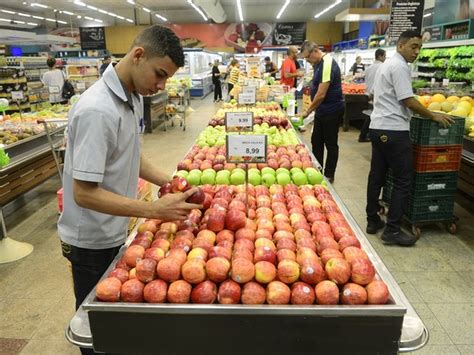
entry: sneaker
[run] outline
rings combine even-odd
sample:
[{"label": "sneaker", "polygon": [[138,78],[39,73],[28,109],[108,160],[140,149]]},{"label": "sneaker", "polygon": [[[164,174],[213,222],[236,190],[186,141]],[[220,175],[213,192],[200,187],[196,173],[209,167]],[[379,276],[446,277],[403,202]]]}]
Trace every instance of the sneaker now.
[{"label": "sneaker", "polygon": [[410,246],[414,245],[417,241],[419,239],[414,236],[405,233],[402,231],[394,232],[390,232],[384,231],[381,238],[384,243],[387,244],[397,244],[403,246]]},{"label": "sneaker", "polygon": [[367,225],[366,232],[368,234],[376,234],[377,232],[385,227],[385,222],[382,220],[380,219],[376,222],[369,221]]},{"label": "sneaker", "polygon": [[326,179],[327,179],[329,183],[333,184],[335,179],[334,177],[326,177]]}]

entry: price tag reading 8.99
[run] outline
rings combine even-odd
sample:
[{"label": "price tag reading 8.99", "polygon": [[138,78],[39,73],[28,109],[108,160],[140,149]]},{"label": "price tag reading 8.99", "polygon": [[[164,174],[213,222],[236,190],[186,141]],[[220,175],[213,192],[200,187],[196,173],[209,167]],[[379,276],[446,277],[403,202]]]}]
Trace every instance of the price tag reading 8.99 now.
[{"label": "price tag reading 8.99", "polygon": [[249,132],[253,131],[253,112],[227,112],[225,115],[225,126],[227,132]]},{"label": "price tag reading 8.99", "polygon": [[267,159],[267,135],[228,135],[226,139],[227,157],[227,161],[233,163],[265,163]]}]

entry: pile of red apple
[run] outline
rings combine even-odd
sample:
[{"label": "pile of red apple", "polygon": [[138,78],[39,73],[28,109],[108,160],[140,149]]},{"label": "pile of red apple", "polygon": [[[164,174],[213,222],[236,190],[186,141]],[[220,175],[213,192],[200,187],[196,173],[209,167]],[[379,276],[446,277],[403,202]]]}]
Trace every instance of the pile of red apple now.
[{"label": "pile of red apple", "polygon": [[[225,170],[232,170],[237,167],[245,169],[246,165],[242,164],[227,163],[226,158],[226,146],[214,147],[207,147],[201,148],[195,144],[181,161],[177,164],[177,170],[183,170],[190,171],[196,169],[200,170],[213,169],[216,171]],[[293,167],[305,168],[309,167],[313,167],[309,151],[304,144],[300,144],[283,147],[277,147],[274,145],[269,145],[267,151],[267,163],[253,164],[255,163],[248,164],[248,169],[255,168],[262,169],[267,166],[274,169],[281,168],[291,169]]]},{"label": "pile of red apple", "polygon": [[[163,223],[157,220],[148,220],[139,226],[137,235],[111,273],[97,285],[96,295],[98,300],[109,302],[191,303],[250,304],[318,304],[322,305],[345,304],[386,304],[389,299],[388,289],[383,281],[378,280],[373,266],[329,192],[322,186],[304,186],[299,188],[290,184],[285,186],[273,185],[269,188],[260,186],[211,186],[202,186],[206,202],[203,211],[193,210],[185,221]],[[180,181],[176,180],[170,192],[181,191]]]}]

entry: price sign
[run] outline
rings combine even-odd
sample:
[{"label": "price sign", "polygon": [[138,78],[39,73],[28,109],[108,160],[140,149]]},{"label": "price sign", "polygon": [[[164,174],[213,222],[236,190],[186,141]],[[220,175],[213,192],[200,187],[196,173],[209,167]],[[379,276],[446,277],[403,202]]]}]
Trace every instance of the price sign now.
[{"label": "price sign", "polygon": [[252,95],[252,93],[240,93],[239,96],[239,104],[243,105],[248,104],[255,104],[256,100],[255,91]]},{"label": "price sign", "polygon": [[267,135],[228,135],[226,139],[227,161],[233,163],[265,163],[267,159]]},{"label": "price sign", "polygon": [[448,86],[449,84],[449,79],[443,79],[442,82],[442,86]]},{"label": "price sign", "polygon": [[225,126],[227,132],[249,132],[253,131],[253,112],[227,112],[225,116]]},{"label": "price sign", "polygon": [[256,86],[243,86],[242,89],[241,93],[246,94],[247,94],[255,96],[256,94]]},{"label": "price sign", "polygon": [[86,89],[86,84],[83,82],[78,82],[77,85],[77,89],[80,91],[82,91]]},{"label": "price sign", "polygon": [[13,91],[11,92],[12,100],[16,101],[25,99],[24,98],[24,94],[23,91]]}]

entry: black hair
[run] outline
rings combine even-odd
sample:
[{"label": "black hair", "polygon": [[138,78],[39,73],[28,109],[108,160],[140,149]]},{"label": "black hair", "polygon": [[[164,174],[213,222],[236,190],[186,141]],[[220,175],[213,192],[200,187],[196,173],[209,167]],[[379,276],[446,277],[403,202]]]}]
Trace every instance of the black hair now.
[{"label": "black hair", "polygon": [[150,57],[156,56],[161,57],[168,56],[176,66],[180,67],[184,66],[184,56],[183,49],[180,43],[180,39],[176,35],[171,29],[158,25],[154,25],[145,29],[137,36],[133,42],[132,47],[143,47],[145,50],[145,56]]},{"label": "black hair", "polygon": [[386,53],[387,52],[383,49],[379,48],[375,51],[375,59],[377,59],[385,55]]},{"label": "black hair", "polygon": [[48,67],[51,68],[53,68],[56,63],[56,59],[51,57],[49,57],[46,62]]},{"label": "black hair", "polygon": [[109,55],[105,55],[107,56],[104,56],[103,60],[105,60],[103,61],[107,60],[111,59],[111,56]]},{"label": "black hair", "polygon": [[268,56],[263,59],[266,61],[270,61],[271,60],[269,56]]},{"label": "black hair", "polygon": [[411,30],[405,30],[399,37],[397,43],[405,43],[412,38],[422,38],[421,34],[419,32]]}]

